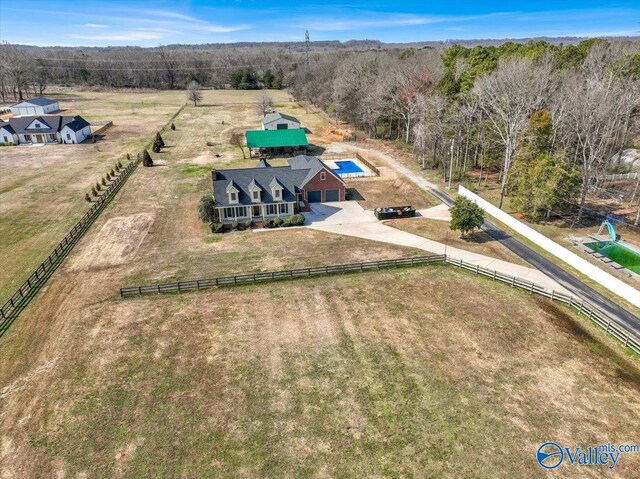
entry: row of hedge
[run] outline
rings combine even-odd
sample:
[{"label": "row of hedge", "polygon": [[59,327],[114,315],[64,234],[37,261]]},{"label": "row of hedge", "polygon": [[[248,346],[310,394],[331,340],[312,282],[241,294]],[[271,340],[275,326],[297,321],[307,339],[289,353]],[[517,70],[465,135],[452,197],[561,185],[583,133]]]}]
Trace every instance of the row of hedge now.
[{"label": "row of hedge", "polygon": [[300,214],[295,214],[294,216],[288,217],[283,220],[282,218],[271,219],[267,219],[263,222],[263,226],[266,228],[291,227],[292,226],[300,226],[304,225],[305,219],[304,215]]},{"label": "row of hedge", "polygon": [[[266,228],[291,227],[304,225],[305,219],[304,215],[300,214],[297,214],[284,219],[280,218],[264,220],[263,225]],[[243,222],[239,222],[235,221],[228,225],[218,222],[210,222],[210,228],[213,233],[222,233],[227,229],[235,231],[240,231],[252,228],[253,223],[250,219]]]}]

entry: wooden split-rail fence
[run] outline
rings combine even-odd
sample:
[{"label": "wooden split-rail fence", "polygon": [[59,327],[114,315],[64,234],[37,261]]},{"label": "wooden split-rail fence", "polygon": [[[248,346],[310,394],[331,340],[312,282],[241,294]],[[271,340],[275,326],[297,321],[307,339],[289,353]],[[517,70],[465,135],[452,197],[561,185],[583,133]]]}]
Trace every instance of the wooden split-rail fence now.
[{"label": "wooden split-rail fence", "polygon": [[531,293],[539,295],[566,305],[592,321],[633,351],[640,355],[640,338],[607,316],[590,303],[565,293],[547,289],[535,283],[513,276],[506,275],[499,272],[446,255],[428,255],[388,260],[330,265],[318,267],[251,273],[205,279],[191,280],[121,288],[120,295],[124,298],[170,293],[179,293],[206,289],[214,287],[227,287],[285,280],[302,279],[321,276],[372,271],[400,267],[422,266],[432,264],[449,264],[504,283]]}]

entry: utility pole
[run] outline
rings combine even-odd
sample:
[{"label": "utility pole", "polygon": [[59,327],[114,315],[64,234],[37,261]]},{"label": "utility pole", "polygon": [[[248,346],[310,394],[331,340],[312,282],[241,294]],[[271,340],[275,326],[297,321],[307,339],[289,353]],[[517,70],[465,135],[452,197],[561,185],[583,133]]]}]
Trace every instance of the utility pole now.
[{"label": "utility pole", "polygon": [[453,160],[454,144],[455,140],[453,137],[451,141],[450,154],[450,167],[448,185],[447,189],[451,190],[451,183],[453,167]]},{"label": "utility pole", "polygon": [[308,70],[310,62],[310,39],[309,32],[307,29],[305,32],[305,63],[307,70]]}]

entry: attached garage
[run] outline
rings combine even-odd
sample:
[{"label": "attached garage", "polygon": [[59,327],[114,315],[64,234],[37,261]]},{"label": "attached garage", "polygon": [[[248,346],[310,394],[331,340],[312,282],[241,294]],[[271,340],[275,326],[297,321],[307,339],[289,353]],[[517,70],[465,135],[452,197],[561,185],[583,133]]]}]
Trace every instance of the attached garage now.
[{"label": "attached garage", "polygon": [[310,203],[317,203],[322,202],[322,192],[317,190],[313,191],[308,191],[307,194],[307,201]]},{"label": "attached garage", "polygon": [[326,197],[325,201],[328,202],[340,201],[340,190],[338,189],[331,189],[325,191],[325,197]]}]

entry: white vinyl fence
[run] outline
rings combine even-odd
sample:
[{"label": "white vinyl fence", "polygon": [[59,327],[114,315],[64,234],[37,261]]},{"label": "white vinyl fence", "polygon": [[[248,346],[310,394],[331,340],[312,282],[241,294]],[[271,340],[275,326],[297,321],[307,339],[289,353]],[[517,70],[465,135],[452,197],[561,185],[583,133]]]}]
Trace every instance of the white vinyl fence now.
[{"label": "white vinyl fence", "polygon": [[475,194],[460,185],[458,190],[459,194],[475,202],[489,214],[517,232],[587,276],[637,307],[640,307],[640,291],[627,284],[553,241]]}]

